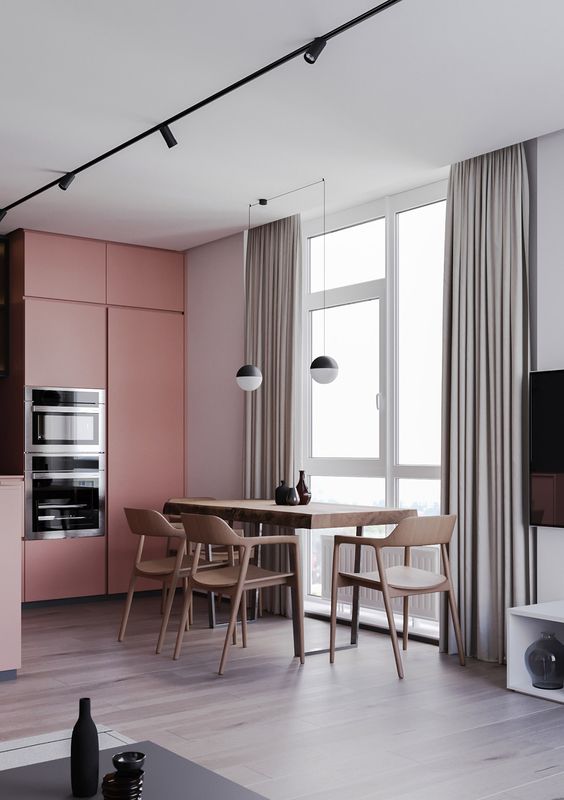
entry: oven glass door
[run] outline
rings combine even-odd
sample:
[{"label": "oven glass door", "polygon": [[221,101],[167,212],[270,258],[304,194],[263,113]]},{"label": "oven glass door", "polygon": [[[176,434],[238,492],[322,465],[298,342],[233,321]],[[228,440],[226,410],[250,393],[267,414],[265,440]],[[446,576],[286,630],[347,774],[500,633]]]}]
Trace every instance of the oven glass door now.
[{"label": "oven glass door", "polygon": [[103,502],[99,476],[58,474],[52,473],[40,476],[34,475],[32,482],[31,509],[33,538],[54,538],[90,535],[103,535]]},{"label": "oven glass door", "polygon": [[71,409],[40,407],[34,407],[32,411],[32,439],[31,444],[35,447],[42,447],[49,446],[62,447],[71,446],[86,450],[90,448],[102,449],[100,445],[100,414],[99,409]]}]

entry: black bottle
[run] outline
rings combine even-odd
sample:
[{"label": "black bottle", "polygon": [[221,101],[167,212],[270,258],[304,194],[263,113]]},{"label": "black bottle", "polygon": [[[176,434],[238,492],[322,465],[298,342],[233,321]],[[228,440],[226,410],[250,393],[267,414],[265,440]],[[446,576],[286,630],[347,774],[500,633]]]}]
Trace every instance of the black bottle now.
[{"label": "black bottle", "polygon": [[91,717],[90,708],[90,698],[81,698],[79,702],[79,717],[73,729],[71,741],[71,784],[73,796],[82,798],[95,796],[98,789],[99,765],[99,745],[97,729]]}]

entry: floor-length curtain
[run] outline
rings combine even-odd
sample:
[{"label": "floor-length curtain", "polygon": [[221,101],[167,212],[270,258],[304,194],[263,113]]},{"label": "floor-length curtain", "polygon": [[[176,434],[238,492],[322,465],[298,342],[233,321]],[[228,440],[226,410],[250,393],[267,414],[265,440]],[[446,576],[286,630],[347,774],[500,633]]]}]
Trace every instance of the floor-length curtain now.
[{"label": "floor-length curtain", "polygon": [[[530,590],[529,532],[527,519],[529,319],[528,296],[528,244],[529,218],[528,179],[523,145],[516,145],[453,165],[448,186],[444,310],[442,511],[459,516],[451,546],[451,558],[467,655],[502,663],[505,653],[505,610],[510,606],[528,602]],[[442,649],[455,652],[451,627],[442,626]]]},{"label": "floor-length curtain", "polygon": [[[263,374],[263,383],[258,390],[247,394],[245,413],[244,490],[247,498],[272,498],[279,482],[284,479],[290,486],[295,483],[294,432],[295,374],[295,328],[301,258],[301,227],[299,214],[250,230],[248,235],[246,263],[246,361],[259,367]],[[264,592],[266,609],[275,613],[289,613],[287,593],[276,587]],[[287,548],[265,547],[262,552],[263,565],[275,569],[286,568]]]}]

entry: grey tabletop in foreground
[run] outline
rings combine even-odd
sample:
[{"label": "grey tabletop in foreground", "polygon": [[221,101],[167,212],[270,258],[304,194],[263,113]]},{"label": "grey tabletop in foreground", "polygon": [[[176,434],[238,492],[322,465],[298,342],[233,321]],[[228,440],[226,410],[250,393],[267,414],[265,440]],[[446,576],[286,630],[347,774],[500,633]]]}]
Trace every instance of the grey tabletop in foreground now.
[{"label": "grey tabletop in foreground", "polygon": [[[149,741],[143,741],[123,746],[122,750],[140,751],[146,754],[143,800],[264,800],[263,796],[242,787],[205,768],[179,756]],[[0,797],[6,800],[68,800],[72,797],[70,787],[70,758],[66,758],[0,771]],[[112,757],[119,750],[112,748],[100,751],[100,785],[104,774],[113,772]],[[101,789],[95,797],[102,798]]]},{"label": "grey tabletop in foreground", "polygon": [[307,505],[289,506],[279,506],[272,500],[196,500],[188,498],[172,498],[165,504],[165,510],[169,513],[188,512],[202,514],[215,515],[229,521],[270,524],[298,529],[318,529],[356,527],[385,524],[396,524],[403,518],[417,514],[416,509],[403,509],[368,506],[347,505],[313,502]]}]

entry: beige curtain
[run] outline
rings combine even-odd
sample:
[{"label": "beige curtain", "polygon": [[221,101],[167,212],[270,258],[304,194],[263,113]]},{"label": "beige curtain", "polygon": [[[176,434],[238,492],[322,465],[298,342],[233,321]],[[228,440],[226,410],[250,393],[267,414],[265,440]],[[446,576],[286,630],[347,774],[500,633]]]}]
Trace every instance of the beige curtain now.
[{"label": "beige curtain", "polygon": [[[509,606],[527,603],[531,590],[529,530],[527,520],[529,319],[528,296],[528,255],[529,205],[527,172],[523,145],[517,145],[454,165],[451,169],[448,192],[445,262],[443,392],[442,511],[459,516],[451,546],[451,558],[467,655],[502,664],[505,654],[505,612]],[[442,649],[455,653],[452,629],[442,626]]]},{"label": "beige curtain", "polygon": [[[295,331],[300,269],[301,237],[300,216],[296,215],[250,230],[248,235],[246,265],[246,361],[259,367],[263,374],[263,383],[257,391],[247,393],[245,415],[244,489],[246,498],[273,498],[275,488],[282,479],[290,485],[295,484],[294,431]],[[274,613],[289,613],[287,593],[276,587],[264,592],[264,608]],[[287,568],[287,548],[265,547],[262,552],[263,565],[274,569]],[[264,533],[275,533],[278,529],[268,531],[265,526]]]}]

